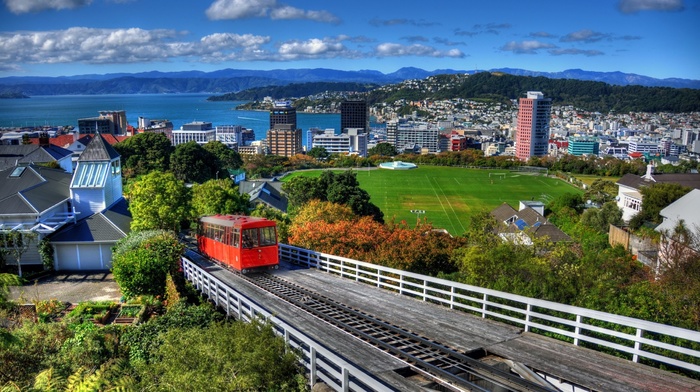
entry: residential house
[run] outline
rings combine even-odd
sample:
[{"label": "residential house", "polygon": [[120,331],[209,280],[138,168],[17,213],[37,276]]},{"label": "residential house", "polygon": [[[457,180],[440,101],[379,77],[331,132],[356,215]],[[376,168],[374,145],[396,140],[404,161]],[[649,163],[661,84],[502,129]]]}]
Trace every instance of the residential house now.
[{"label": "residential house", "polygon": [[668,174],[658,174],[654,173],[654,168],[651,164],[647,166],[647,173],[643,176],[628,173],[618,180],[618,194],[616,198],[618,207],[623,211],[622,219],[627,222],[641,210],[642,200],[641,189],[645,186],[651,185],[657,183],[672,183],[695,189],[700,189],[700,174],[696,173]]},{"label": "residential house", "polygon": [[248,194],[252,204],[256,205],[261,203],[271,208],[277,209],[282,212],[287,212],[288,201],[282,190],[282,183],[276,180],[269,181],[241,181],[239,184],[239,194]]},{"label": "residential house", "polygon": [[126,202],[122,196],[122,185],[120,156],[100,135],[96,135],[81,154],[74,173],[31,165],[24,166],[20,165],[0,172],[0,231],[18,231],[36,234],[36,239],[22,258],[22,265],[41,265],[42,261],[37,249],[38,242],[47,237],[54,250],[53,266],[57,270],[108,270],[111,266],[111,249],[117,241],[128,234],[131,219]]},{"label": "residential house", "polygon": [[72,152],[64,148],[53,145],[48,142],[48,137],[41,138],[41,142],[37,145],[32,144],[20,145],[0,145],[0,170],[12,169],[16,166],[21,165],[56,163],[62,169],[68,172],[72,172],[71,156]]},{"label": "residential house", "polygon": [[520,202],[518,211],[505,202],[490,213],[502,225],[496,229],[497,233],[505,240],[511,240],[523,244],[529,245],[533,244],[533,239],[541,238],[553,242],[571,241],[570,237],[553,224],[548,221],[543,215],[543,205],[539,204],[529,205],[531,202]]},{"label": "residential house", "polygon": [[[694,189],[662,210],[660,214],[663,218],[663,222],[654,229],[661,234],[661,238],[658,257],[659,261],[659,268],[665,268],[687,257],[698,257],[700,250],[700,206],[700,189]],[[676,232],[681,223],[687,232]]]}]

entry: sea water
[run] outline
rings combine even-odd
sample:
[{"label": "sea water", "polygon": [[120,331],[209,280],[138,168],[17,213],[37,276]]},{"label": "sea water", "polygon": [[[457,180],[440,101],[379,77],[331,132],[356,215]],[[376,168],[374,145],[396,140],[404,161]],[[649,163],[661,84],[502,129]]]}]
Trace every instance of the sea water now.
[{"label": "sea water", "polygon": [[[62,126],[71,125],[77,128],[78,119],[99,116],[99,111],[108,110],[125,110],[129,125],[137,126],[139,116],[153,120],[159,119],[171,121],[176,130],[186,123],[197,121],[211,122],[214,127],[225,125],[240,125],[255,131],[256,140],[264,139],[269,126],[269,111],[235,110],[243,101],[206,101],[211,94],[120,94],[117,95],[78,95],[36,96],[25,99],[0,99],[0,127],[51,126]],[[297,125],[302,130],[304,145],[306,140],[306,133],[309,128],[334,129],[339,133],[340,115],[333,113],[301,113],[297,112]]]}]

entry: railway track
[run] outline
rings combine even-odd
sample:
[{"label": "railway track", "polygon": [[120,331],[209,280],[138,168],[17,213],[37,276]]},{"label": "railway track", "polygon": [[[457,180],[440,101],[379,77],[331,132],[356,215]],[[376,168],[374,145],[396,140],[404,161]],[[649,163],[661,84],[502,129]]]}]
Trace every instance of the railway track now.
[{"label": "railway track", "polygon": [[247,275],[239,274],[242,278],[258,287],[344,331],[396,357],[409,364],[413,370],[427,376],[448,390],[463,391],[558,391],[554,387],[547,385],[533,373],[529,374],[538,382],[523,378],[509,371],[491,366],[425,337],[420,336],[404,329],[386,322],[376,317],[338,302],[300,286],[266,273]]}]

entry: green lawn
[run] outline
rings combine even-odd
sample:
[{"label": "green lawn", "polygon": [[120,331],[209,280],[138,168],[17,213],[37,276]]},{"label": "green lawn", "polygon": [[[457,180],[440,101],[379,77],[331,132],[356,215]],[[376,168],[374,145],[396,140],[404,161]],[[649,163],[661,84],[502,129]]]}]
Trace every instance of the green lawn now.
[{"label": "green lawn", "polygon": [[[490,211],[505,201],[517,209],[519,200],[538,200],[546,202],[565,193],[582,191],[561,180],[528,174],[501,170],[485,170],[444,167],[423,166],[410,170],[391,170],[377,169],[369,171],[363,170],[356,171],[360,186],[370,194],[372,202],[383,211],[386,222],[393,218],[399,221],[415,222],[417,215],[410,210],[421,210],[426,212],[423,216],[436,227],[445,229],[454,235],[462,234],[466,229],[471,215],[481,211]],[[316,177],[320,175],[320,171],[295,172],[283,180],[299,175]],[[505,173],[505,178],[493,176],[489,178],[489,173]]]}]

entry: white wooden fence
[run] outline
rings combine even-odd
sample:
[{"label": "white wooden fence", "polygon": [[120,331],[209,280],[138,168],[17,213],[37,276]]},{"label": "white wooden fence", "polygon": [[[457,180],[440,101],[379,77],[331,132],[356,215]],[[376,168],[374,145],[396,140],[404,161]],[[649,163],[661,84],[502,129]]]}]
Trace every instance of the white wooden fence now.
[{"label": "white wooden fence", "polygon": [[556,335],[562,340],[622,356],[637,362],[657,362],[700,373],[700,352],[695,348],[700,347],[700,332],[598,311],[515,295],[376,265],[360,261],[317,252],[280,243],[280,260],[314,268],[428,302],[521,326],[524,330],[539,334]]},{"label": "white wooden fence", "polygon": [[228,314],[242,320],[249,322],[254,319],[266,320],[278,335],[283,336],[286,342],[301,353],[302,364],[308,369],[311,387],[319,379],[337,391],[393,391],[391,387],[383,383],[367,372],[350,363],[281,319],[275,316],[252,300],[221,281],[187,258],[182,257],[182,267],[186,278],[199,290],[218,306],[225,310]]}]

